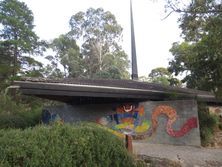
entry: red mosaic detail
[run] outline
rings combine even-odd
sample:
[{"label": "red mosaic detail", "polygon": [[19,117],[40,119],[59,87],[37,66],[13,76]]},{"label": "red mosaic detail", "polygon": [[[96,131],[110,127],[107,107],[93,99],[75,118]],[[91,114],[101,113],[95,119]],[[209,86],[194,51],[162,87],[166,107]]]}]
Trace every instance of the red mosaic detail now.
[{"label": "red mosaic detail", "polygon": [[196,128],[197,128],[198,124],[197,123],[197,118],[195,117],[189,118],[184,124],[181,128],[181,129],[177,131],[172,129],[172,124],[176,121],[177,117],[178,117],[175,109],[169,106],[163,105],[159,105],[161,106],[156,107],[153,112],[152,115],[152,129],[153,133],[155,132],[158,126],[158,116],[161,114],[165,114],[168,118],[167,124],[166,126],[166,130],[169,135],[173,137],[181,137],[188,133],[191,129]]}]

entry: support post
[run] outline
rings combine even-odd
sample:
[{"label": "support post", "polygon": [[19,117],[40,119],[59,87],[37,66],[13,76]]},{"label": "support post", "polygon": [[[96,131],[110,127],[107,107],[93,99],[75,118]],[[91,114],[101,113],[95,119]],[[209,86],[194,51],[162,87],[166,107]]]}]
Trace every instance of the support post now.
[{"label": "support post", "polygon": [[126,136],[125,139],[126,149],[127,147],[128,152],[133,153],[132,139],[132,136],[128,135],[124,135]]}]

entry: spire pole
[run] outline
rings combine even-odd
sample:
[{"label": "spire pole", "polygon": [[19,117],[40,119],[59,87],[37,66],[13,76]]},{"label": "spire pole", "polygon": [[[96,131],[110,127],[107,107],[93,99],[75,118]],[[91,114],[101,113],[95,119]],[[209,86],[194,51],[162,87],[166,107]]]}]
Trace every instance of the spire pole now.
[{"label": "spire pole", "polygon": [[138,75],[137,64],[136,49],[135,39],[134,28],[133,17],[132,4],[132,0],[130,0],[130,12],[131,28],[131,53],[132,69],[132,76],[131,74],[132,80],[138,80]]}]

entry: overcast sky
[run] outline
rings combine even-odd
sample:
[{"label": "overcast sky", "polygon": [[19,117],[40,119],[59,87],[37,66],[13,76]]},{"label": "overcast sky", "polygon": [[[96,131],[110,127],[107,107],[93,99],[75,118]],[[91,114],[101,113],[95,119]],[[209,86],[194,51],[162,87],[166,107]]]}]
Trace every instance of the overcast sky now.
[{"label": "overcast sky", "polygon": [[[137,56],[138,68],[139,76],[147,76],[153,68],[160,67],[167,67],[169,59],[172,57],[169,51],[172,45],[172,43],[180,40],[180,31],[177,22],[178,16],[175,14],[170,15],[166,20],[162,20],[166,15],[164,7],[164,0],[133,0],[133,9]],[[37,34],[41,39],[50,40],[57,37],[61,34],[67,33],[69,30],[69,24],[68,24],[70,17],[80,11],[86,11],[90,7],[96,8],[101,7],[106,11],[111,11],[115,15],[118,22],[123,27],[123,41],[122,45],[124,50],[126,51],[130,58],[130,21],[129,0],[23,0],[34,13],[34,24],[36,25],[35,30]]]}]

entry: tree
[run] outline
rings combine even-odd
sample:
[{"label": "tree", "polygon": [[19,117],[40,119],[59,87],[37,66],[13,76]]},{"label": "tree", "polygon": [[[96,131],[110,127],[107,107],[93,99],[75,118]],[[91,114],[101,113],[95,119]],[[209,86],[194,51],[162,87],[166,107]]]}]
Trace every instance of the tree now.
[{"label": "tree", "polygon": [[149,75],[151,82],[156,83],[157,83],[165,85],[169,85],[169,81],[168,80],[171,76],[171,75],[167,69],[162,67],[157,68],[153,69]]},{"label": "tree", "polygon": [[[0,2],[0,49],[2,54],[1,55],[1,59],[4,59],[5,62],[1,64],[0,68],[4,70],[4,63],[8,62],[9,69],[5,70],[14,76],[19,72],[26,69],[22,69],[22,66],[28,70],[27,66],[36,65],[42,65],[29,56],[23,54],[37,53],[41,52],[40,51],[39,47],[42,43],[38,41],[38,36],[34,33],[33,28],[34,28],[33,21],[33,14],[31,10],[29,10],[25,3],[17,0],[4,0]],[[12,69],[11,71],[11,67],[13,67]]]},{"label": "tree", "polygon": [[175,0],[166,0],[166,6],[165,4],[166,12],[168,12],[168,13],[165,18],[166,18],[175,12],[178,13],[186,15],[187,13],[188,15],[191,14],[200,15],[207,14],[222,13],[221,2],[221,0],[191,0],[187,1]]},{"label": "tree", "polygon": [[62,65],[64,69],[64,77],[80,77],[83,73],[83,62],[79,47],[77,45],[75,40],[67,35],[60,35],[58,38],[54,39],[51,45],[52,49],[56,52],[56,57],[58,60]]},{"label": "tree", "polygon": [[8,85],[5,82],[5,81],[8,77],[8,76],[12,74],[13,69],[10,65],[11,61],[12,63],[12,58],[13,57],[7,56],[11,54],[10,51],[10,45],[7,44],[7,43],[3,43],[5,44],[0,45],[0,91],[1,93],[1,89],[5,88]]},{"label": "tree", "polygon": [[10,52],[10,45],[9,45],[6,43],[2,43],[0,46],[0,56],[1,54],[0,63],[0,79],[1,81],[7,78],[8,74],[9,76],[12,71],[12,67],[11,69],[10,62],[12,61],[12,57],[8,56],[8,55],[12,54]]},{"label": "tree", "polygon": [[169,63],[169,70],[177,75],[182,73],[186,73],[186,75],[182,81],[182,82],[186,82],[188,88],[194,88],[211,91],[215,92],[218,96],[222,95],[222,55],[222,49],[221,45],[222,41],[221,35],[222,37],[222,7],[220,1],[212,0],[208,0],[204,1],[194,1],[186,8],[186,12],[183,14],[179,20],[182,31],[182,35],[185,41],[181,43],[174,43],[170,51],[174,57]]},{"label": "tree", "polygon": [[161,67],[157,67],[159,68],[152,69],[150,74],[148,76],[150,80],[150,82],[155,83],[166,85],[175,86],[181,86],[181,84],[179,80],[173,77],[171,73],[169,72],[167,68]]},{"label": "tree", "polygon": [[[82,60],[80,64],[82,68],[81,74],[88,78],[128,78],[129,74],[127,70],[129,66],[129,62],[126,54],[118,43],[121,39],[122,28],[117,22],[114,15],[108,11],[106,12],[101,8],[95,9],[91,8],[84,12],[80,12],[72,16],[69,23],[71,27],[71,31],[68,33],[69,39],[75,39],[79,40],[81,44],[80,55],[75,54],[78,61]],[[78,65],[75,66],[78,67]]]}]

